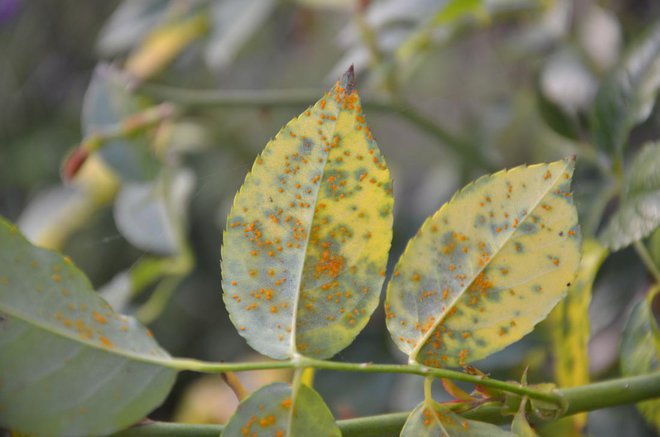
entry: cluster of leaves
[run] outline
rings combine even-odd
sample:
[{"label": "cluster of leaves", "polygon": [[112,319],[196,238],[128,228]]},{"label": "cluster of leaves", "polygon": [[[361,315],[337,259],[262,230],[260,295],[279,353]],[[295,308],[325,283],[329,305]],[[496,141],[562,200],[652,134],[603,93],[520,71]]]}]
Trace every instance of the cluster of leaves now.
[{"label": "cluster of leaves", "polygon": [[[378,304],[392,233],[392,184],[387,166],[365,122],[351,69],[319,102],[284,127],[259,156],[235,200],[229,217],[222,250],[224,300],[237,329],[257,351],[277,359],[328,358],[345,348],[363,328]],[[424,224],[396,266],[388,288],[385,306],[389,329],[397,345],[408,354],[411,362],[433,367],[461,365],[484,357],[524,336],[559,301],[575,275],[580,251],[579,227],[570,189],[573,161],[569,159],[549,164],[517,168],[482,178],[462,190]],[[134,422],[160,402],[172,386],[177,366],[140,324],[113,311],[65,257],[31,246],[9,222],[2,223],[2,299],[3,359],[2,408],[9,427],[38,434],[103,434]],[[225,435],[239,435],[244,430],[277,428],[276,434],[303,435],[316,432],[339,434],[333,418],[317,393],[296,381],[293,385],[279,384],[264,387],[245,400],[225,429]],[[430,399],[413,412],[402,435],[417,435],[418,426],[429,427],[429,414],[434,417],[433,428],[469,428],[469,424],[429,406]],[[72,377],[79,392],[69,391],[69,404],[53,403],[50,396],[72,384]],[[80,370],[93,365],[95,372]],[[39,420],[33,420],[37,404]]]}]

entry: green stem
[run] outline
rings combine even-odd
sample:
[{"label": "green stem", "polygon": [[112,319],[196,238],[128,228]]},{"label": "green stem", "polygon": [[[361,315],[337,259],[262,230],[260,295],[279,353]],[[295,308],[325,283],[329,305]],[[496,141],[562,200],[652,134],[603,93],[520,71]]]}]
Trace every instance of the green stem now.
[{"label": "green stem", "polygon": [[[584,412],[652,399],[660,396],[660,371],[652,374],[617,379],[576,387],[557,390],[557,394],[566,401],[568,406],[562,417]],[[398,435],[409,413],[401,412],[337,421],[344,437],[385,437]],[[198,425],[155,422],[127,429],[115,435],[115,437],[139,437],[143,436],[158,437],[178,436],[183,437],[217,437],[222,430],[222,425]],[[469,419],[501,424],[505,420],[501,413],[501,407],[497,404],[486,404],[461,415]]]},{"label": "green stem", "polygon": [[634,247],[640,258],[646,267],[653,276],[656,282],[656,283],[660,284],[660,271],[656,265],[653,259],[645,246],[642,241],[634,241]]},{"label": "green stem", "polygon": [[[174,103],[184,109],[187,107],[240,108],[305,107],[316,101],[322,92],[315,90],[265,90],[261,91],[241,90],[230,91],[224,90],[195,90],[181,89],[167,86],[144,83],[140,86],[139,91],[154,98]],[[477,147],[459,138],[435,121],[428,118],[408,105],[397,100],[371,96],[361,98],[361,104],[364,109],[376,112],[391,113],[405,119],[416,127],[439,140],[455,153],[463,158],[480,166],[485,170],[491,171],[496,169],[495,165],[487,160]]]},{"label": "green stem", "polygon": [[417,365],[376,364],[372,363],[352,363],[318,360],[300,356],[297,360],[281,361],[237,363],[215,363],[186,359],[174,359],[169,362],[171,367],[180,370],[188,370],[209,373],[220,373],[230,371],[241,371],[283,368],[313,368],[327,370],[366,373],[388,373],[411,374],[449,379],[477,384],[510,393],[529,396],[531,398],[552,403],[559,406],[563,406],[561,396],[551,393],[538,391],[514,382],[506,382],[469,374],[454,370],[433,368]]}]

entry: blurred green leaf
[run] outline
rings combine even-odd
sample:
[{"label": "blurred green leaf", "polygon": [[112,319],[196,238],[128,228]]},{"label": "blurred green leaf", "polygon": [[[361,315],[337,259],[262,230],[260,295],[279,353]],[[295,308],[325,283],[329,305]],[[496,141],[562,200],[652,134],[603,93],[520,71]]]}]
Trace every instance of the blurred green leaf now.
[{"label": "blurred green leaf", "polygon": [[[82,129],[85,137],[89,137],[102,130],[116,128],[126,118],[148,107],[148,102],[139,99],[132,95],[129,89],[130,85],[125,77],[110,65],[100,64],[95,70],[84,99],[82,114]],[[150,180],[156,176],[161,165],[150,146],[150,143],[146,135],[133,138],[113,139],[104,144],[98,153],[106,164],[116,171],[123,178],[129,180]]]},{"label": "blurred green leaf", "polygon": [[115,56],[128,51],[133,47],[141,42],[151,29],[165,17],[171,3],[171,0],[143,0],[139,1],[126,1],[122,2],[105,24],[98,37],[97,46],[100,53],[105,56]]},{"label": "blurred green leaf", "polygon": [[11,224],[0,218],[0,403],[0,425],[26,433],[51,436],[104,435],[133,424],[162,402],[174,383],[176,371],[166,366],[171,357],[155,342],[149,332],[134,320],[116,313],[92,289],[87,279],[68,259],[56,253],[36,248],[28,243]]},{"label": "blurred green leaf", "polygon": [[660,143],[651,143],[644,146],[635,157],[628,170],[625,188],[619,208],[610,219],[600,238],[604,245],[615,251],[627,246],[646,237],[660,225]]},{"label": "blurred green leaf", "polygon": [[222,434],[223,437],[262,436],[279,437],[290,436],[295,437],[312,436],[316,435],[321,436],[336,437],[341,436],[341,432],[337,426],[331,412],[317,392],[302,383],[294,394],[290,385],[286,383],[274,383],[260,389],[241,402],[236,412],[229,421]]},{"label": "blurred green leaf", "polygon": [[[660,332],[653,309],[660,295],[660,287],[656,285],[648,294],[644,300],[636,304],[629,317],[623,332],[620,354],[622,375],[631,376],[653,373],[660,370]],[[660,431],[660,400],[656,399],[637,404],[638,408],[649,423],[653,424],[656,430]]]},{"label": "blurred green leaf", "polygon": [[660,84],[660,22],[656,22],[652,28],[629,49],[620,63],[605,79],[597,93],[592,118],[593,140],[597,146],[612,154],[620,154],[626,144],[629,134],[633,127],[647,119],[654,105]]},{"label": "blurred green leaf", "polygon": [[258,31],[274,10],[277,3],[275,0],[226,0],[213,2],[211,6],[211,22],[212,30],[205,51],[205,60],[211,68],[218,70],[229,66],[238,52],[254,33]]},{"label": "blurred green leaf", "polygon": [[180,171],[174,175],[166,178],[164,172],[157,181],[140,183],[136,182],[124,184],[116,199],[114,206],[114,216],[118,229],[129,242],[140,249],[163,255],[171,256],[180,252],[184,233],[189,198],[194,186],[194,175],[189,171]]},{"label": "blurred green leaf", "polygon": [[515,434],[503,430],[495,425],[466,419],[448,410],[440,410],[426,402],[422,402],[411,412],[406,421],[400,435],[402,437],[509,437],[515,437]]}]

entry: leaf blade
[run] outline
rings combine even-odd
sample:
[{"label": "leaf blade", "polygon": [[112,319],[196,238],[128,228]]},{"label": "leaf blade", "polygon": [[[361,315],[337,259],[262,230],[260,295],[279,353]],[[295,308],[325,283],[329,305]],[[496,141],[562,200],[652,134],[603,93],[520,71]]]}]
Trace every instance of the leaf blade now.
[{"label": "leaf blade", "polygon": [[[417,235],[412,239],[398,262],[388,287],[385,310],[388,329],[398,347],[415,362],[435,367],[464,364],[469,360],[480,359],[520,338],[545,316],[564,294],[567,284],[573,280],[579,258],[579,229],[577,225],[577,213],[571,199],[570,182],[573,169],[572,158],[548,164],[522,167],[485,176],[461,190],[422,225]],[[531,296],[538,303],[530,308],[524,306],[524,300]],[[524,261],[524,267],[511,265],[512,260]]]},{"label": "leaf blade", "polygon": [[258,157],[236,198],[228,218],[222,246],[223,297],[231,318],[238,330],[257,351],[277,359],[290,357],[299,352],[317,358],[327,358],[347,346],[364,326],[377,305],[391,239],[392,209],[393,204],[389,171],[365,123],[350,72],[314,106],[287,124]]},{"label": "leaf blade", "polygon": [[146,330],[133,320],[114,313],[107,304],[94,293],[85,276],[65,258],[55,253],[33,247],[7,222],[0,217],[0,333],[0,365],[2,380],[0,385],[1,425],[39,435],[77,435],[106,434],[136,422],[163,400],[174,382],[176,371],[168,367],[169,355],[157,345]]},{"label": "leaf blade", "polygon": [[597,93],[592,118],[594,143],[603,149],[611,153],[621,153],[632,128],[646,120],[651,113],[660,85],[660,23],[656,22],[649,31],[636,42],[620,63],[603,82]]}]

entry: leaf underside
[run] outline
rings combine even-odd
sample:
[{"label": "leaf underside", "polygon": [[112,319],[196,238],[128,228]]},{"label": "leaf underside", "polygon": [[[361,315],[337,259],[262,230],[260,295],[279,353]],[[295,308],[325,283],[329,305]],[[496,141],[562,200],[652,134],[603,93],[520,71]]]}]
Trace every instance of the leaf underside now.
[{"label": "leaf underside", "polygon": [[228,219],[222,247],[223,297],[233,323],[254,349],[275,359],[288,358],[297,353],[318,358],[330,357],[348,345],[367,322],[378,303],[392,232],[392,186],[388,169],[364,121],[357,92],[353,88],[351,71],[316,104],[285,126],[258,157],[235,199]]},{"label": "leaf underside", "polygon": [[294,437],[317,436],[340,437],[341,433],[330,411],[319,394],[304,384],[300,385],[294,400],[292,396],[292,387],[286,383],[274,383],[258,390],[243,401],[224,429],[221,437],[240,437],[247,436],[260,437],[264,436],[273,437]]},{"label": "leaf underside", "polygon": [[486,176],[467,186],[424,223],[416,236],[411,240],[396,266],[388,288],[385,308],[388,328],[397,346],[409,356],[411,361],[434,367],[461,365],[484,357],[518,340],[532,329],[564,295],[567,287],[574,278],[580,257],[580,236],[576,212],[570,191],[573,160],[567,159],[552,163],[520,167]]},{"label": "leaf underside", "polygon": [[426,403],[422,402],[411,412],[406,421],[400,435],[402,437],[514,437],[514,434],[503,430],[495,425],[465,419],[458,415],[449,411],[439,411]]},{"label": "leaf underside", "polygon": [[92,289],[87,279],[69,260],[56,253],[34,247],[10,224],[0,217],[0,426],[35,435],[60,436],[82,436],[107,434],[135,423],[161,403],[173,384],[177,372],[163,365],[171,358],[158,345],[147,330],[132,319],[115,313]]}]

